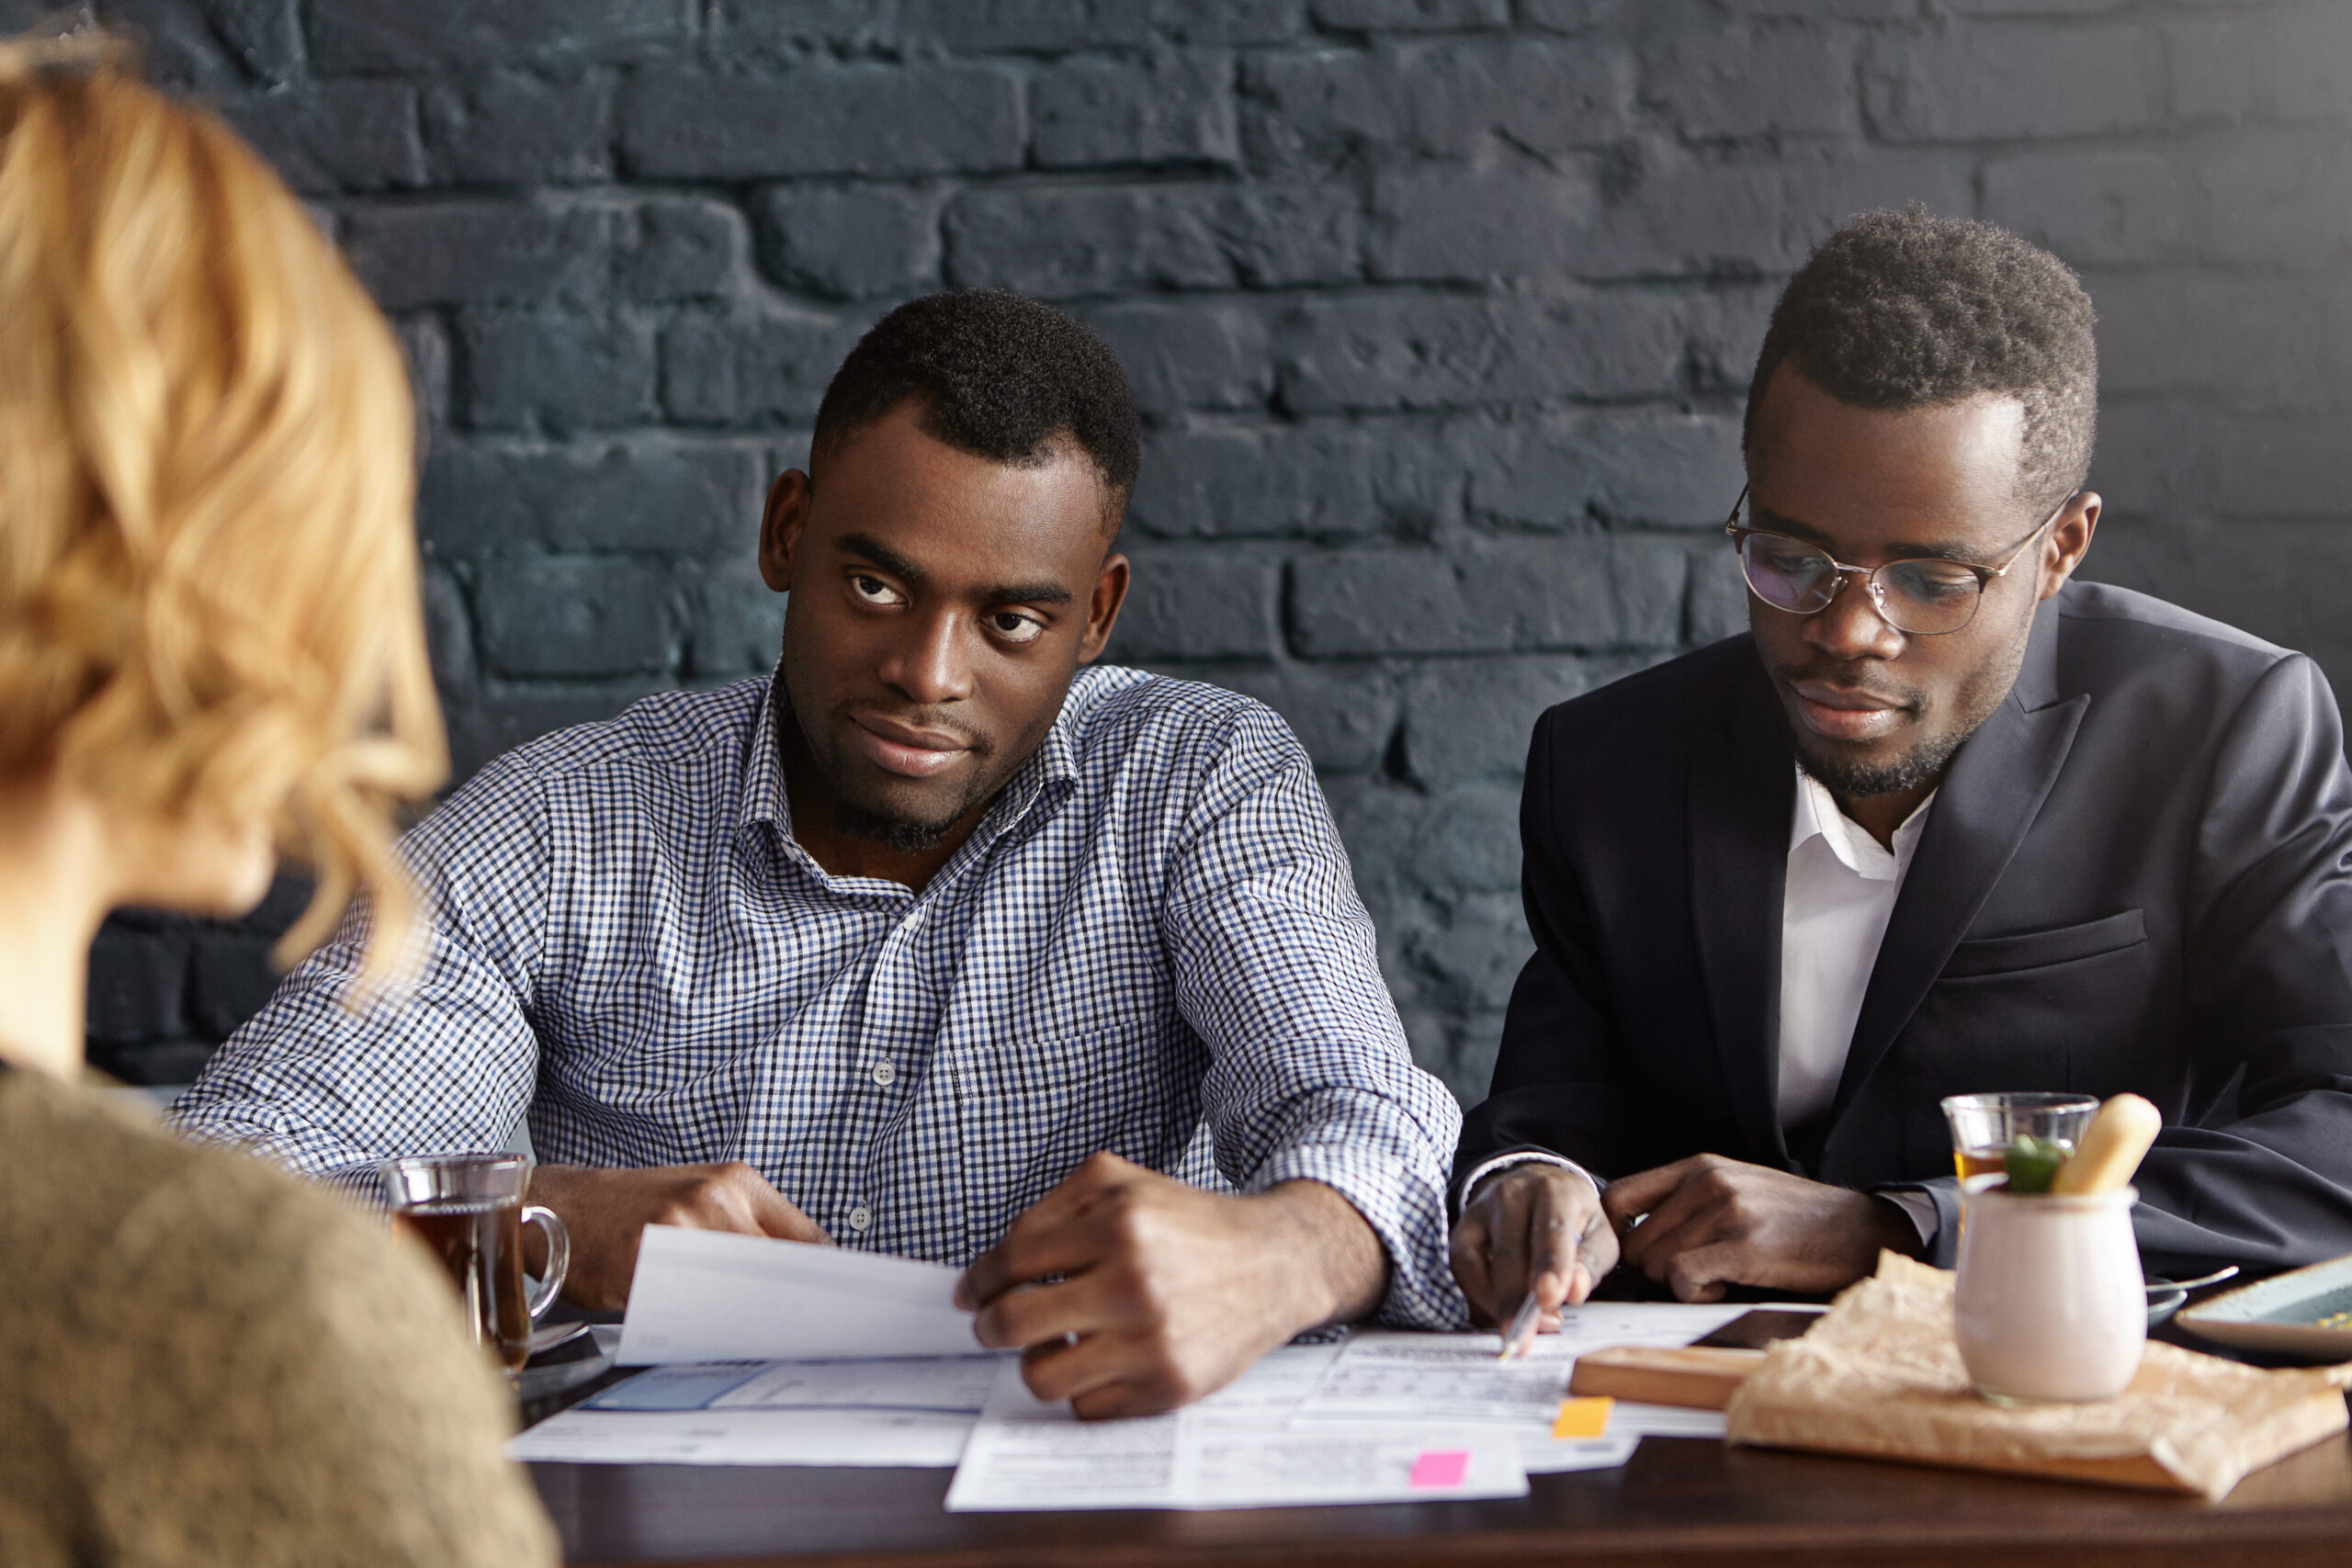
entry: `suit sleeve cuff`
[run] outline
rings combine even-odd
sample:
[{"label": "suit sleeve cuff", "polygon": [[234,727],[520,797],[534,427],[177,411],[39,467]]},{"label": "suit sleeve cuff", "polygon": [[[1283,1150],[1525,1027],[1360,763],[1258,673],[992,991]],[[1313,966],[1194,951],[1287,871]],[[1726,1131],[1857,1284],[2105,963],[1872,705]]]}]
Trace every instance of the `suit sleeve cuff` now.
[{"label": "suit sleeve cuff", "polygon": [[1597,1193],[1605,1190],[1607,1183],[1577,1162],[1546,1150],[1526,1148],[1508,1152],[1489,1158],[1477,1166],[1457,1182],[1453,1197],[1457,1214],[1466,1206],[1476,1188],[1488,1178],[1518,1166],[1536,1163],[1551,1165],[1582,1176],[1592,1184]]},{"label": "suit sleeve cuff", "polygon": [[1959,1195],[1955,1182],[1909,1184],[1874,1190],[1874,1195],[1888,1200],[1902,1209],[1916,1229],[1921,1244],[1920,1259],[1939,1268],[1950,1269],[1954,1266],[1958,1237],[1957,1209]]}]

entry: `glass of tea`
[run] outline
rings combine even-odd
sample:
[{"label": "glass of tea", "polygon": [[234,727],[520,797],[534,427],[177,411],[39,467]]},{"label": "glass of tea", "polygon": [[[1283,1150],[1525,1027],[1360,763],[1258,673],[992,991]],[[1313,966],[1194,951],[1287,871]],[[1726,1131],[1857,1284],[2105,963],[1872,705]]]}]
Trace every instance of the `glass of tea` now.
[{"label": "glass of tea", "polygon": [[1976,1191],[2006,1177],[2007,1152],[2019,1137],[2030,1136],[2055,1145],[2064,1155],[2071,1155],[2099,1105],[2094,1098],[2054,1092],[1975,1093],[1946,1098],[1940,1101],[1951,1133],[1955,1165],[1962,1190]]},{"label": "glass of tea", "polygon": [[[520,1371],[529,1355],[533,1322],[553,1303],[568,1268],[569,1238],[560,1216],[543,1207],[523,1202],[532,1162],[514,1154],[452,1154],[400,1157],[381,1162],[379,1168],[393,1221],[416,1237],[441,1261],[458,1285],[477,1343],[491,1346],[511,1374]],[[521,1231],[526,1224],[544,1229],[548,1258],[536,1291],[526,1292]]]}]

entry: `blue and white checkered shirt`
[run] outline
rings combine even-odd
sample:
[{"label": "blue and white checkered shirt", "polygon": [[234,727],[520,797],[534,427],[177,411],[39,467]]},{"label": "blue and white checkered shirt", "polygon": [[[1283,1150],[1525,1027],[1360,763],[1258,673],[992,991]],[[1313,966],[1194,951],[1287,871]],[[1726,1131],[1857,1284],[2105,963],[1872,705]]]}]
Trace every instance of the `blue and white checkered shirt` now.
[{"label": "blue and white checkered shirt", "polygon": [[1257,1190],[1294,1178],[1322,1180],[1349,1199],[1383,1240],[1393,1268],[1382,1320],[1440,1328],[1465,1316],[1447,1265],[1444,1185],[1460,1115],[1445,1089],[1414,1066],[1375,961],[1374,936],[1307,758],[1279,717],[1253,701],[1208,686],[1101,667],[1080,671],[1045,741],[928,887],[826,874],[793,840],[776,741],[781,684],[761,680],[641,701],[613,720],[561,731],[494,760],[410,835],[402,847],[436,909],[420,982],[401,1000],[363,1010],[342,1006],[359,964],[356,916],[217,1053],[174,1115],[189,1134],[254,1145],[300,1170],[329,1177],[386,1154],[498,1145],[526,1114],[540,1158],[603,1167],[745,1160],[844,1245],[958,1264],[993,1245],[1012,1219],[1098,1149],[1208,1187]]}]

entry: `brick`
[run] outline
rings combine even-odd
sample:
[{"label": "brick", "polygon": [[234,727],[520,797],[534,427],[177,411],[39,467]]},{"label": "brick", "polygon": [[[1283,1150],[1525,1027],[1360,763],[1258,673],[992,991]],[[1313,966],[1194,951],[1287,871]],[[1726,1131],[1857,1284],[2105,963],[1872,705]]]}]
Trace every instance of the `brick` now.
[{"label": "brick", "polygon": [[1521,858],[1517,829],[1520,790],[1515,783],[1474,782],[1455,786],[1431,797],[1422,811],[1420,820],[1402,857],[1408,875],[1419,885],[1440,895],[1514,894],[1520,886]]},{"label": "brick", "polygon": [[1269,658],[1277,645],[1276,604],[1279,562],[1272,558],[1203,551],[1131,550],[1134,570],[1128,594],[1107,656],[1116,662]]},{"label": "brick", "polygon": [[698,682],[766,672],[779,658],[786,597],[768,588],[755,568],[755,527],[747,529],[742,546],[708,565],[696,586],[686,628],[688,653],[685,673]]},{"label": "brick", "polygon": [[257,934],[213,931],[197,935],[190,971],[189,1010],[196,1032],[210,1040],[223,1039],[261,1010],[276,989],[280,976],[271,957],[272,939]]},{"label": "brick", "polygon": [[440,321],[432,315],[413,315],[397,321],[393,326],[403,355],[416,401],[419,435],[446,428],[450,417],[451,355],[447,337]]},{"label": "brick", "polygon": [[478,430],[567,432],[653,423],[657,416],[657,356],[653,324],[644,316],[620,312],[548,310],[469,309],[458,316],[465,352],[468,423]]},{"label": "brick", "polygon": [[826,387],[867,322],[775,306],[749,313],[698,312],[681,316],[662,334],[662,400],[669,417],[682,423],[736,425],[812,421]]},{"label": "brick", "polygon": [[712,8],[714,39],[721,57],[735,57],[748,51],[797,57],[815,49],[865,50],[888,45],[895,39],[896,6],[869,0],[725,0]]},{"label": "brick", "polygon": [[638,59],[681,47],[690,37],[691,7],[680,0],[401,0],[396,5],[345,1],[308,6],[311,65],[322,73],[418,72],[441,67]]},{"label": "brick", "polygon": [[1561,304],[1423,296],[1370,296],[1305,304],[1285,322],[1280,366],[1280,396],[1296,412],[1460,407],[1555,397],[1607,398],[1665,394],[1675,388],[1685,348],[1681,317],[1675,299],[1649,293],[1622,293]]},{"label": "brick", "polygon": [[1701,647],[1749,629],[1749,597],[1734,552],[1723,541],[1706,540],[1694,543],[1690,560],[1683,641]]},{"label": "brick", "polygon": [[1023,164],[1026,139],[1019,77],[992,63],[937,62],[905,66],[862,65],[810,68],[756,77],[663,72],[642,77],[626,98],[620,122],[625,164],[637,175],[705,180],[763,179],[831,175],[886,176],[1012,169]]},{"label": "brick", "polygon": [[2098,310],[2101,391],[2108,397],[2146,392],[2213,393],[2242,408],[2270,406],[2283,400],[2307,402],[2332,380],[2321,365],[2328,328],[2320,301],[2299,281],[2176,269],[2148,271],[2136,268],[2087,276],[2085,280]]},{"label": "brick", "polygon": [[944,197],[940,191],[896,186],[827,187],[787,185],[768,189],[752,203],[763,269],[779,287],[839,299],[915,293],[937,287],[941,265],[940,212]]},{"label": "brick", "polygon": [[1638,7],[1646,8],[1655,0],[1519,0],[1518,14],[1521,27],[1578,35],[1603,27],[1617,26],[1634,20]]},{"label": "brick", "polygon": [[1685,558],[1680,543],[1667,537],[1632,536],[1496,545],[1445,557],[1419,549],[1349,552],[1301,558],[1293,567],[1288,610],[1294,645],[1307,657],[1438,654],[1491,651],[1675,646],[1681,631]]},{"label": "brick", "polygon": [[434,559],[424,562],[420,583],[425,634],[435,683],[446,704],[453,694],[470,691],[477,682],[470,611],[462,585],[448,567]]},{"label": "brick", "polygon": [[481,627],[482,658],[491,671],[511,677],[606,677],[663,670],[672,660],[671,574],[659,564],[627,558],[558,557],[492,559],[481,567]]},{"label": "brick", "polygon": [[2256,517],[2343,517],[2352,513],[2352,495],[2347,495],[2344,468],[2344,428],[2341,419],[2273,415],[2226,420],[2216,432],[2213,480],[2218,500],[2230,514]]},{"label": "brick", "polygon": [[1864,55],[1864,101],[1875,130],[1894,140],[1973,141],[2117,134],[2148,129],[2162,121],[2164,73],[2159,35],[2142,26],[2052,27],[2020,22],[1963,25],[1947,32],[1880,36]]},{"label": "brick", "polygon": [[1362,773],[1378,767],[1388,750],[1399,714],[1396,678],[1378,669],[1304,665],[1285,662],[1268,666],[1217,669],[1216,682],[1261,701],[1283,716],[1323,775]]},{"label": "brick", "polygon": [[1527,933],[1521,900],[1515,892],[1474,893],[1435,907],[1435,918],[1418,922],[1404,934],[1402,955],[1422,983],[1422,998],[1457,1013],[1501,1014],[1507,1009],[1510,992],[1533,942]]},{"label": "brick", "polygon": [[1951,150],[1857,148],[1847,144],[1794,144],[1774,156],[1719,149],[1692,150],[1646,143],[1615,164],[1609,200],[1569,261],[1578,276],[1594,278],[1793,273],[1818,243],[1857,213],[1874,209],[1900,209],[1916,200],[1942,216],[1975,216],[1974,158]]},{"label": "brick", "polygon": [[1359,276],[1356,214],[1346,192],[1327,186],[1121,186],[967,191],[950,207],[946,222],[948,278],[956,285],[995,285],[1046,299],[1157,288],[1261,288],[1350,280]]},{"label": "brick", "polygon": [[1510,0],[1309,0],[1314,20],[1332,29],[1432,30],[1507,27],[1510,21]]},{"label": "brick", "polygon": [[1635,73],[1632,52],[1617,44],[1444,39],[1374,48],[1272,55],[1250,61],[1243,74],[1244,143],[1252,160],[1268,166],[1335,170],[1367,157],[1468,158],[1498,140],[1535,157],[1606,146],[1631,129]]},{"label": "brick", "polygon": [[1041,165],[1052,167],[1122,164],[1232,164],[1240,156],[1233,59],[1221,51],[1160,50],[1139,58],[1078,60],[1066,62],[1039,78],[1032,88],[1030,112],[1035,156]]},{"label": "brick", "polygon": [[422,132],[426,164],[435,182],[463,184],[586,183],[610,179],[615,80],[603,72],[558,78],[504,69],[434,81],[425,86],[421,102]]},{"label": "brick", "polygon": [[1372,276],[1385,281],[1469,281],[1555,276],[1577,255],[1600,206],[1599,180],[1590,162],[1570,162],[1559,168],[1517,159],[1469,171],[1442,164],[1383,173],[1375,182],[1367,255]]},{"label": "brick", "polygon": [[1139,0],[902,0],[902,33],[949,51],[1035,51],[1057,53],[1077,48],[1143,44],[1150,37],[1151,17]]},{"label": "brick", "polygon": [[415,89],[404,84],[357,80],[280,88],[266,94],[232,99],[222,106],[224,116],[296,192],[327,194],[413,186],[424,180],[424,165],[418,128]]},{"label": "brick", "polygon": [[1481,776],[1516,779],[1523,771],[1534,721],[1544,709],[1581,694],[1593,684],[1585,661],[1570,656],[1432,660],[1419,667],[1406,683],[1404,704],[1404,757],[1410,777],[1433,788]]},{"label": "brick", "polygon": [[749,280],[750,237],[742,213],[727,203],[699,197],[650,199],[637,206],[634,225],[623,225],[616,255],[616,285],[634,299],[663,302],[702,299],[733,292]]},{"label": "brick", "polygon": [[1272,334],[1262,311],[1252,307],[1203,302],[1169,303],[1129,300],[1081,311],[1081,319],[1114,348],[1126,374],[1137,407],[1148,415],[1168,415],[1189,410],[1246,410],[1264,407],[1273,389]]},{"label": "brick", "polygon": [[1694,393],[1736,399],[1743,407],[1769,321],[1780,292],[1779,284],[1719,285],[1695,304],[1691,312],[1689,371]]},{"label": "brick", "polygon": [[217,95],[259,84],[282,84],[300,74],[301,48],[292,0],[107,0],[94,6],[60,7],[44,0],[19,0],[0,7],[0,36],[30,29],[74,11],[94,10],[101,22],[137,39],[144,77],[167,89]]},{"label": "brick", "polygon": [[1693,28],[1670,34],[1644,59],[1642,100],[1670,119],[1687,138],[1743,138],[1768,135],[1849,135],[1858,128],[1855,62],[1845,32],[1801,25],[1733,28]]},{"label": "brick", "polygon": [[390,310],[429,305],[597,299],[609,285],[612,255],[622,215],[612,208],[528,200],[463,200],[352,209],[342,214],[342,243],[354,267],[381,306]]},{"label": "brick", "polygon": [[2077,266],[2189,260],[2321,269],[2352,254],[2352,150],[2340,136],[2312,131],[2267,130],[2227,136],[2187,153],[2134,150],[2068,156],[2031,152],[1989,164],[1985,173],[1985,214],[2048,245]]},{"label": "brick", "polygon": [[185,1007],[190,947],[185,930],[178,926],[162,931],[140,931],[113,920],[101,930],[90,949],[86,1030],[93,1038],[109,1043],[138,1043],[187,1033]]},{"label": "brick", "polygon": [[1307,18],[1305,0],[1149,0],[1149,12],[1156,35],[1174,42],[1205,45],[1262,45],[1291,41],[1304,32]]},{"label": "brick", "polygon": [[2339,5],[2323,4],[2188,20],[2164,29],[2172,115],[2178,121],[2343,119],[2352,100],[2352,17]]},{"label": "brick", "polygon": [[[444,445],[429,456],[420,503],[425,538],[442,559],[497,555],[532,545],[556,550],[620,550],[694,553],[741,547],[755,533],[767,475],[762,448],[747,442],[714,442],[650,434],[607,442],[555,446],[479,443]],[[492,592],[485,577],[479,599],[486,639]]]},{"label": "brick", "polygon": [[2153,261],[2184,254],[2196,222],[2198,201],[2193,175],[2180,160],[2155,151],[2131,151],[2028,152],[1992,161],[1984,170],[1984,216],[2053,250],[2076,265]]},{"label": "brick", "polygon": [[553,686],[507,686],[450,714],[450,739],[454,776],[464,778],[493,757],[518,745],[564,728],[609,718],[638,699],[675,685],[668,678],[639,675],[591,683]]},{"label": "brick", "polygon": [[1349,424],[1314,423],[1158,432],[1148,443],[1142,477],[1130,509],[1131,526],[1144,536],[1169,538],[1248,538],[1342,539],[1423,526],[1442,518],[1456,488],[1439,442],[1427,431],[1397,432]]},{"label": "brick", "polygon": [[1524,528],[1576,528],[1594,520],[1610,523],[1713,528],[1727,514],[1743,481],[1739,416],[1642,409],[1470,425],[1464,434],[1469,513],[1476,520]]}]

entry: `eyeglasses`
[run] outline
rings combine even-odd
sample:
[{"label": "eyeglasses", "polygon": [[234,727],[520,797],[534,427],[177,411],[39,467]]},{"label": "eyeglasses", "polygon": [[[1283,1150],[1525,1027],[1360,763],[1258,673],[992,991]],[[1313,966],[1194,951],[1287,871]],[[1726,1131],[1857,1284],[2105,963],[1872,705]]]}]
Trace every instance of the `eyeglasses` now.
[{"label": "eyeglasses", "polygon": [[1810,615],[1827,608],[1851,575],[1865,582],[1874,611],[1892,628],[1906,635],[1943,635],[1962,630],[1971,623],[1991,581],[2005,575],[2028,548],[2062,514],[2074,498],[2071,494],[1996,567],[1933,558],[1898,559],[1873,569],[1845,565],[1810,544],[1779,533],[1739,525],[1748,491],[1744,488],[1724,529],[1738,551],[1747,585],[1766,604],[1794,615]]}]

